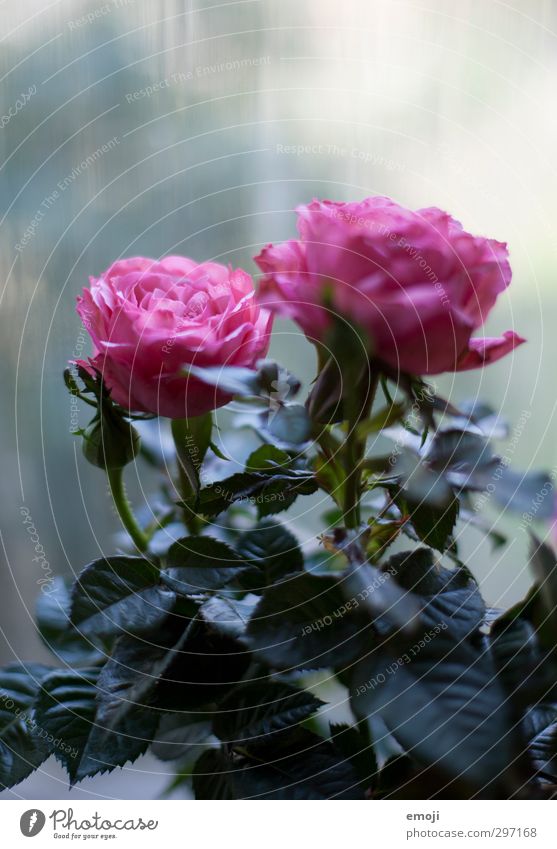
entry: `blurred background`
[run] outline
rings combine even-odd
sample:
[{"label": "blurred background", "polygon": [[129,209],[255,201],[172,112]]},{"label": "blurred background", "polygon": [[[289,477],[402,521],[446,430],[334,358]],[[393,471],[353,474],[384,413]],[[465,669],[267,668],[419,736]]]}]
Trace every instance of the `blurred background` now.
[{"label": "blurred background", "polygon": [[[476,396],[502,408],[511,424],[524,423],[511,451],[516,468],[553,470],[557,462],[555,417],[557,342],[556,234],[557,64],[557,0],[240,0],[233,2],[174,0],[0,1],[0,232],[1,518],[0,607],[1,661],[49,658],[34,629],[33,612],[43,573],[22,520],[21,507],[28,508],[53,575],[70,574],[117,545],[117,526],[101,471],[87,465],[71,432],[73,414],[61,374],[68,359],[88,353],[74,301],[84,284],[120,256],[178,253],[240,265],[256,274],[252,258],[264,243],[294,236],[294,206],[315,196],[346,200],[384,193],[411,207],[438,205],[451,211],[467,229],[509,242],[515,281],[493,313],[488,330],[516,329],[529,344],[485,371],[444,378],[439,387],[456,400]],[[507,604],[521,597],[529,584],[526,535],[517,521],[486,506],[486,517],[511,535],[509,545],[495,554],[472,528],[462,533],[463,552],[491,604]],[[146,758],[111,775],[83,782],[68,798],[153,798],[167,782],[166,765]],[[272,354],[307,382],[313,377],[313,352],[290,324],[278,323]],[[59,798],[69,795],[65,780],[52,759],[33,777],[2,797]],[[316,537],[319,511],[305,505],[289,519],[303,543]],[[128,483],[137,507],[150,495],[151,478],[140,466],[128,470]],[[87,410],[79,410],[78,424],[87,425]]]}]

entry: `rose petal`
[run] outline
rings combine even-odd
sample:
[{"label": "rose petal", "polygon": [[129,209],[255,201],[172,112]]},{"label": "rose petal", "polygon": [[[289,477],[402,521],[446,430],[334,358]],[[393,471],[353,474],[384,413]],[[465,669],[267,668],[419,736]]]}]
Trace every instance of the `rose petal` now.
[{"label": "rose petal", "polygon": [[490,337],[472,338],[469,342],[469,349],[460,357],[456,370],[461,371],[472,369],[484,366],[494,362],[500,359],[520,345],[527,341],[513,331],[507,331],[500,337]]}]

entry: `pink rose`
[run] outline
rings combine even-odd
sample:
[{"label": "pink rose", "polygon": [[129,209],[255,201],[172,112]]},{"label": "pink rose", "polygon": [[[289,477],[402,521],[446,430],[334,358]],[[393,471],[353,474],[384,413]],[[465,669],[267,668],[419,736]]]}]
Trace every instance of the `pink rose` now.
[{"label": "pink rose", "polygon": [[231,397],[185,374],[188,364],[199,366],[241,366],[251,368],[268,351],[272,318],[270,313],[257,304],[252,279],[246,272],[210,262],[199,264],[186,257],[170,256],[159,261],[138,257],[117,261],[98,278],[90,278],[90,286],[78,300],[77,310],[94,343],[93,358],[88,362],[101,372],[114,400],[128,410],[149,412],[173,418],[191,417],[203,414],[228,402]]},{"label": "pink rose", "polygon": [[294,319],[312,341],[324,342],[335,313],[362,327],[368,334],[370,352],[393,368],[416,374],[430,374],[475,368],[496,361],[526,340],[510,330],[498,338],[471,338],[472,332],[483,325],[499,294],[507,288],[512,275],[505,243],[470,235],[448,214],[436,208],[411,211],[384,197],[372,197],[356,204],[317,200],[297,208],[299,239],[265,247],[255,259],[264,274],[259,301],[275,313]]}]

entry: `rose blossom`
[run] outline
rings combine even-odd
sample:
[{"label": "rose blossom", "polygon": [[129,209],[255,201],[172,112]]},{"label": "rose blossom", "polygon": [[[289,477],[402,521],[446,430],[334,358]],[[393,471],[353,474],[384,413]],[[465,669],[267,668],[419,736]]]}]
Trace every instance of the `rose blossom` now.
[{"label": "rose blossom", "polygon": [[392,367],[415,374],[431,374],[476,368],[497,360],[526,340],[509,330],[498,338],[471,338],[472,332],[483,325],[499,294],[507,288],[512,275],[505,243],[468,234],[450,215],[434,207],[412,211],[384,197],[371,197],[360,202],[344,203],[317,200],[297,208],[299,239],[265,247],[255,259],[264,274],[259,300],[275,313],[294,319],[312,341],[324,342],[335,313],[366,330],[371,353]]},{"label": "rose blossom", "polygon": [[128,410],[154,413],[172,418],[191,417],[203,414],[230,401],[231,397],[185,374],[189,363],[198,366],[241,366],[251,368],[268,351],[272,316],[257,304],[252,279],[246,272],[211,262],[199,264],[188,258],[170,255],[159,261],[142,257],[119,260],[99,277],[90,279],[90,286],[78,300],[77,310],[94,343],[93,357],[88,362],[102,374],[113,399]]}]

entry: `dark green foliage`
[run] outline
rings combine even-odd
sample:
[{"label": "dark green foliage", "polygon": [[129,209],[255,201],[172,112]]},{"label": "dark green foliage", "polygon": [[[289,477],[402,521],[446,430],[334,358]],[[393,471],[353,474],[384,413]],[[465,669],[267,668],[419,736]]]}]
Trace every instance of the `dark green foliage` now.
[{"label": "dark green foliage", "polygon": [[355,660],[362,651],[369,651],[375,640],[375,634],[372,621],[366,616],[357,600],[348,606],[343,593],[342,583],[337,578],[313,575],[305,573],[294,573],[267,589],[253,614],[248,631],[248,639],[257,656],[272,668],[288,671],[295,669],[315,669],[331,665],[341,667]]},{"label": "dark green foliage", "polygon": [[[258,369],[190,369],[195,377],[253,405],[260,444],[237,472],[208,486],[200,474],[201,462],[213,463],[211,418],[173,423],[179,449],[181,510],[168,490],[159,528],[186,521],[170,548],[155,539],[142,557],[125,553],[96,560],[82,571],[71,590],[58,579],[38,601],[38,631],[62,668],[11,666],[0,671],[0,783],[13,787],[52,754],[65,766],[72,782],[119,767],[150,751],[176,770],[173,791],[192,786],[198,799],[538,798],[551,795],[557,780],[557,562],[552,548],[534,537],[530,560],[535,582],[525,599],[506,611],[487,610],[478,585],[456,550],[460,521],[474,513],[474,497],[494,475],[499,502],[518,508],[544,476],[530,477],[511,493],[513,481],[481,431],[493,416],[477,405],[467,413],[424,391],[423,381],[402,375],[396,401],[389,395],[388,372],[380,375],[387,407],[354,424],[355,444],[342,415],[353,407],[353,394],[370,392],[369,364],[357,361],[362,339],[352,330],[340,345],[342,334],[333,339],[352,378],[341,391],[324,375],[306,407],[291,402],[300,385],[274,363],[261,363]],[[270,517],[320,488],[328,527],[318,546],[293,532],[293,526]],[[377,433],[401,443],[392,456],[366,456],[365,439]],[[111,404],[99,379],[82,374],[83,393],[68,378],[70,390]],[[346,722],[330,724],[330,693],[352,711]],[[310,409],[322,421],[312,432],[319,445],[308,447]],[[407,552],[392,545],[405,537],[411,540]],[[124,413],[114,404],[109,409],[124,421]],[[344,507],[352,498],[350,522]]]},{"label": "dark green foliage", "polygon": [[[557,709],[553,703],[554,659],[548,644],[547,611],[552,602],[553,556],[546,547],[536,546],[538,583],[525,601],[504,615],[488,615],[477,585],[465,568],[440,566],[432,550],[425,547],[392,555],[378,567],[365,562],[364,548],[351,535],[337,533],[336,571],[330,575],[305,572],[303,555],[292,533],[271,519],[232,536],[233,546],[207,536],[183,537],[167,554],[162,572],[148,559],[121,556],[98,561],[86,568],[73,586],[70,622],[67,591],[61,586],[39,605],[41,633],[58,654],[89,667],[55,670],[10,668],[3,672],[3,688],[44,732],[44,738],[3,710],[2,779],[13,786],[52,753],[67,767],[71,782],[124,765],[150,748],[160,758],[178,763],[178,770],[193,770],[193,785],[198,798],[324,799],[404,796],[418,791],[420,775],[426,775],[430,793],[456,798],[513,796],[523,786],[545,787],[555,780]],[[298,682],[279,679],[276,674],[332,666],[339,681],[348,686],[357,724],[331,726],[329,740],[313,729],[322,701]],[[379,768],[373,743],[365,730],[370,718],[376,718],[406,754]],[[99,638],[114,641],[109,657],[103,653]],[[254,460],[267,462],[272,453],[264,451]],[[81,634],[94,636],[95,648]]]},{"label": "dark green foliage", "polygon": [[52,750],[48,735],[37,721],[34,709],[34,703],[42,681],[48,672],[46,668],[38,664],[13,664],[0,670],[0,787],[10,787],[16,785],[42,764]]},{"label": "dark green foliage", "polygon": [[288,508],[299,495],[310,495],[316,491],[317,485],[312,474],[307,471],[281,467],[280,471],[239,472],[213,485],[201,489],[198,498],[184,502],[184,507],[193,513],[197,512],[207,518],[214,518],[229,508],[237,501],[255,505],[261,517],[280,512]]},{"label": "dark green foliage", "polygon": [[259,523],[256,527],[245,532],[239,539],[236,545],[236,549],[244,561],[251,566],[250,570],[242,576],[242,586],[249,586],[248,581],[252,581],[256,588],[271,584],[288,574],[303,570],[304,566],[304,560],[296,538],[283,526],[272,520],[268,520]]},{"label": "dark green foliage", "polygon": [[[223,741],[238,746],[262,746],[272,737],[283,737],[294,731],[299,723],[315,712],[323,703],[310,693],[279,682],[268,681],[266,682],[253,682],[236,687],[219,705],[219,711],[215,716],[213,725],[215,734]],[[262,687],[264,683],[265,701],[261,701]]]},{"label": "dark green foliage", "polygon": [[175,597],[173,592],[159,585],[159,571],[148,561],[139,557],[118,556],[95,561],[85,568],[76,582],[72,593],[71,618],[73,625],[86,637],[113,637],[121,633],[140,634],[158,625],[164,618],[173,605]]},{"label": "dark green foliage", "polygon": [[180,594],[190,595],[218,589],[232,582],[246,568],[236,553],[225,543],[209,537],[186,537],[171,545],[166,558],[166,567],[161,576],[163,582]]},{"label": "dark green foliage", "polygon": [[39,596],[36,607],[36,620],[39,633],[44,643],[56,656],[61,661],[76,665],[93,663],[99,661],[103,658],[103,652],[96,647],[91,636],[84,636],[70,624],[71,599],[70,588],[64,580],[57,577]]},{"label": "dark green foliage", "polygon": [[205,753],[196,764],[193,783],[197,799],[270,799],[277,800],[294,799],[299,800],[354,799],[363,798],[357,779],[350,762],[337,753],[333,745],[312,734],[301,735],[292,748],[281,749],[276,754],[269,750],[264,757],[232,756],[213,750]]}]

